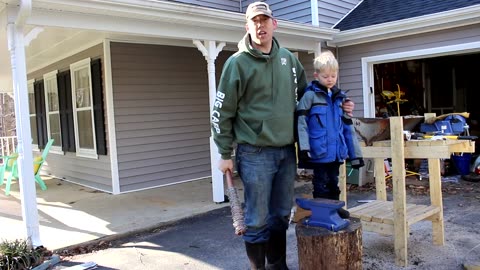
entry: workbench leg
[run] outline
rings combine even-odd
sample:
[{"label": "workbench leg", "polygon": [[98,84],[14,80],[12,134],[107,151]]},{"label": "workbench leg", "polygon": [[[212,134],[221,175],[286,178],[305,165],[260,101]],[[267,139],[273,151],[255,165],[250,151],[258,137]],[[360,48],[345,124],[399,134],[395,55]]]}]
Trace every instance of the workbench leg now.
[{"label": "workbench leg", "polygon": [[375,178],[376,194],[376,199],[379,200],[386,201],[387,199],[386,191],[385,176],[384,158],[375,158],[374,161]]},{"label": "workbench leg", "polygon": [[340,166],[339,173],[339,188],[341,192],[340,195],[340,200],[345,202],[345,207],[343,208],[347,209],[347,197],[346,184],[347,180],[346,167],[346,162],[345,162]]},{"label": "workbench leg", "polygon": [[392,160],[393,201],[394,209],[394,237],[395,259],[395,263],[400,266],[407,266],[408,262],[407,242],[408,238],[408,226],[406,220],[406,194],[405,179],[406,175],[405,168],[405,160],[403,130],[403,117],[390,117],[391,144]]},{"label": "workbench leg", "polygon": [[433,239],[433,243],[436,245],[444,245],[444,227],[443,210],[442,191],[441,184],[440,159],[428,159],[429,177],[430,195],[431,201],[431,205],[437,206],[440,210],[436,215],[432,217],[432,225],[433,233],[432,231]]}]

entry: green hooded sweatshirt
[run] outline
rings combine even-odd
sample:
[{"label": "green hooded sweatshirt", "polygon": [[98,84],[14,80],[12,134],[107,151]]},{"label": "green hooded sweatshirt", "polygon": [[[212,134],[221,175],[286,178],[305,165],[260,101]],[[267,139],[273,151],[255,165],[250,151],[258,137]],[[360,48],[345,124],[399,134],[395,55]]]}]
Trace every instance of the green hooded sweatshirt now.
[{"label": "green hooded sweatshirt", "polygon": [[248,33],[238,45],[239,51],[230,57],[224,66],[218,87],[211,120],[215,142],[223,159],[230,159],[233,147],[233,142],[240,143],[245,143],[257,146],[269,146],[280,147],[294,143],[294,114],[296,107],[296,100],[297,90],[303,92],[307,84],[303,67],[296,57],[288,50],[280,47],[278,42],[274,37],[270,54],[264,54],[250,45],[250,38]]}]

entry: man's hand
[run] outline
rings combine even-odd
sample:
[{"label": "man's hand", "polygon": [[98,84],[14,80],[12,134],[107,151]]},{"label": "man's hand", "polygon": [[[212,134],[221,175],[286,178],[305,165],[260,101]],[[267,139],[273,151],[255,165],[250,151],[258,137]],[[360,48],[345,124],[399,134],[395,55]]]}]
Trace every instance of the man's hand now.
[{"label": "man's hand", "polygon": [[355,106],[354,102],[347,98],[342,104],[342,108],[347,115],[351,117],[353,117],[353,113],[354,107]]},{"label": "man's hand", "polygon": [[225,159],[220,159],[218,164],[218,168],[224,175],[229,169],[232,173],[233,171],[233,163],[232,159],[224,160]]}]

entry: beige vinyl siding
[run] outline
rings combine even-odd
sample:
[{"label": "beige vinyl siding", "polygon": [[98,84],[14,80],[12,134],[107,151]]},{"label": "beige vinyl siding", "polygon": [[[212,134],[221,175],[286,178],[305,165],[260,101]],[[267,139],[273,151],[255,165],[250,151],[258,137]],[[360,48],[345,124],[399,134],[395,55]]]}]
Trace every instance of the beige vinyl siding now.
[{"label": "beige vinyl siding", "polygon": [[308,83],[314,79],[313,74],[314,73],[313,62],[315,57],[315,53],[299,52],[298,55],[298,57],[304,68],[306,74],[307,80]]},{"label": "beige vinyl siding", "polygon": [[[268,3],[273,12],[274,16],[279,19],[285,20],[289,20],[302,23],[311,23],[311,0],[287,0],[289,1],[281,0],[272,0],[270,1],[263,1]],[[245,12],[247,8],[250,3],[255,2],[255,0],[250,0],[246,1],[242,1],[243,12]]]},{"label": "beige vinyl siding", "polygon": [[[210,125],[207,64],[202,54],[195,48],[111,42],[113,84],[120,191],[122,192],[171,184],[211,176],[209,147]],[[217,62],[217,74],[221,71],[225,53],[221,53]]]},{"label": "beige vinyl siding", "polygon": [[423,49],[429,49],[437,47],[461,44],[472,42],[477,42],[480,38],[480,24],[467,26],[457,28],[414,35],[391,39],[356,45],[348,46],[339,48],[339,58],[340,70],[339,79],[342,89],[346,90],[348,89],[352,90],[348,94],[356,104],[354,114],[358,116],[363,116],[363,97],[364,91],[370,91],[370,89],[362,89],[361,58],[365,57]]},{"label": "beige vinyl siding", "polygon": [[[62,155],[50,152],[42,170],[46,173],[65,180],[105,191],[112,192],[111,164],[109,156],[99,155],[97,159],[92,159],[77,157],[75,153],[71,152],[66,152]],[[56,70],[63,71],[68,70],[71,64],[89,57],[93,59],[101,58],[102,66],[104,66],[103,55],[103,44],[99,44],[86,50],[49,65],[46,67],[28,74],[28,79],[43,79],[43,74]],[[107,113],[105,99],[105,91],[104,94],[104,112]],[[108,130],[106,127],[106,139],[108,148]],[[108,125],[107,121],[107,117],[105,114],[105,125]],[[103,72],[106,70],[102,67]],[[105,83],[102,84],[105,88]]]},{"label": "beige vinyl siding", "polygon": [[210,8],[214,8],[224,10],[236,12],[240,12],[240,4],[239,0],[176,0],[170,2],[176,2],[189,4],[201,6]]},{"label": "beige vinyl siding", "polygon": [[352,9],[353,9],[360,0],[318,0],[319,27],[331,27],[337,23],[341,19]]}]

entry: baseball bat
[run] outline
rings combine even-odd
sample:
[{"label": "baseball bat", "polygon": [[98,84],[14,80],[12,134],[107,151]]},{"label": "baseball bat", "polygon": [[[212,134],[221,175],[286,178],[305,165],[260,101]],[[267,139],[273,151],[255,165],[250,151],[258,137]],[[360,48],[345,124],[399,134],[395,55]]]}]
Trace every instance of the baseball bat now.
[{"label": "baseball bat", "polygon": [[235,230],[235,235],[243,235],[246,230],[246,226],[244,222],[244,215],[238,195],[237,190],[234,185],[233,180],[232,174],[230,170],[227,170],[225,174],[226,175],[227,189],[227,195],[229,199],[230,203],[231,212],[232,214],[233,226]]}]

